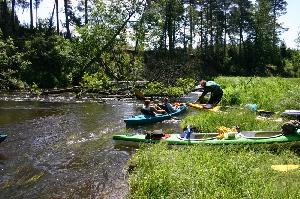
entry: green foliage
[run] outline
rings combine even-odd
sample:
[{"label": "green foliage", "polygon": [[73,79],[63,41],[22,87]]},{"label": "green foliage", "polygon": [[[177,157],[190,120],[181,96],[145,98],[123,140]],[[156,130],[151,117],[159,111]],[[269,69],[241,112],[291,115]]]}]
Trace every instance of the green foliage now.
[{"label": "green foliage", "polygon": [[191,91],[194,86],[194,82],[195,82],[193,79],[189,78],[183,79],[185,78],[178,78],[176,81],[174,86],[171,86],[171,85],[167,87],[166,91],[169,96],[177,96],[175,97],[181,96]]},{"label": "green foliage", "polygon": [[84,72],[93,73],[97,72],[100,69],[104,71],[111,79],[120,80],[135,80],[139,78],[143,64],[143,60],[142,55],[132,51],[126,40],[126,31],[122,31],[126,28],[128,17],[133,15],[133,13],[138,12],[140,4],[139,2],[133,2],[127,5],[127,9],[124,9],[125,4],[121,4],[118,2],[112,2],[108,6],[99,0],[95,5],[92,15],[92,18],[86,26],[77,29],[80,39],[76,41],[77,55],[82,57],[81,63],[78,71],[79,75],[83,75]]},{"label": "green foliage", "polygon": [[72,51],[69,40],[65,40],[63,37],[57,36],[52,36],[48,37],[43,34],[40,34],[31,39],[25,42],[26,58],[32,63],[24,69],[22,77],[28,84],[32,84],[34,82],[42,88],[46,88],[59,87],[70,85],[72,80],[71,73],[72,67],[75,63]]},{"label": "green foliage", "polygon": [[282,111],[286,109],[299,109],[300,107],[299,101],[300,97],[299,89],[300,89],[300,78],[289,78],[271,77],[267,78],[259,77],[219,77],[214,80],[221,85],[224,91],[224,96],[221,102],[222,105],[239,105],[243,106],[249,103],[253,103],[258,105],[259,109],[263,109],[273,111]]},{"label": "green foliage", "polygon": [[153,94],[160,95],[164,93],[165,93],[166,88],[165,87],[163,84],[164,83],[158,82],[151,82],[149,83],[148,83],[146,87],[145,94],[150,95],[148,94]]},{"label": "green foliage", "polygon": [[30,91],[35,94],[38,95],[40,95],[42,93],[40,89],[39,89],[37,84],[34,82],[33,83],[31,86]]},{"label": "green foliage", "polygon": [[174,86],[170,85],[169,86],[164,84],[161,82],[151,82],[147,84],[147,88],[145,92],[145,94],[150,95],[162,95],[164,94],[170,96],[174,96],[176,97],[181,96],[191,91],[194,86],[194,80],[190,78],[178,78],[175,83]]},{"label": "green foliage", "polygon": [[102,71],[101,70],[96,73],[92,74],[85,73],[83,77],[83,81],[82,81],[81,85],[85,88],[96,90],[100,90],[109,88],[111,84],[110,85],[110,80],[108,76]]},{"label": "green foliage", "polygon": [[13,41],[10,37],[9,39],[5,40],[0,39],[0,89],[9,89],[24,88],[25,86],[21,80],[20,81],[19,71],[23,70],[25,68],[29,65],[29,62],[24,59],[24,53],[18,52],[18,50]]},{"label": "green foliage", "polygon": [[285,173],[272,170],[271,166],[278,164],[300,164],[300,158],[287,147],[272,145],[277,149],[277,153],[270,152],[271,146],[259,146],[255,147],[239,146],[183,146],[171,148],[164,144],[156,144],[151,146],[145,146],[134,155],[130,163],[136,167],[129,177],[130,191],[129,198],[235,198],[275,198],[297,198],[299,195],[299,181],[296,180],[300,177],[299,170],[292,171]]},{"label": "green foliage", "polygon": [[284,59],[285,66],[284,69],[287,74],[289,74],[294,77],[300,77],[300,51],[295,51],[293,53],[292,51],[292,55],[291,58],[287,59],[288,58]]}]

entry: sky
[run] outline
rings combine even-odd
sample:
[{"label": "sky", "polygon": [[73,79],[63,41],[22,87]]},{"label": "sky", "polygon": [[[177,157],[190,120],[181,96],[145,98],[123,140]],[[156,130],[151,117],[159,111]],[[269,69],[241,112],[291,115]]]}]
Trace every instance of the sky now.
[{"label": "sky", "polygon": [[296,48],[296,44],[294,40],[297,38],[298,32],[300,32],[300,0],[287,0],[288,5],[287,6],[287,13],[284,15],[280,17],[279,21],[282,23],[283,27],[288,28],[288,31],[284,32],[281,37],[285,42],[288,48]]},{"label": "sky", "polygon": [[[280,37],[286,43],[287,47],[296,49],[296,45],[295,40],[297,37],[299,31],[300,33],[300,0],[286,0],[288,4],[287,7],[287,13],[279,18],[279,22],[282,23],[283,28],[288,28],[288,30],[283,33]],[[43,0],[38,11],[38,14],[40,18],[47,18],[51,15],[54,3],[54,1],[52,0]],[[27,12],[22,14],[20,10],[18,12],[20,22],[23,23],[26,21],[23,19],[27,19],[26,20],[30,17],[27,17],[28,13]],[[61,17],[61,19],[64,19],[63,12],[63,0],[59,0],[59,9]],[[71,0],[71,2],[76,2],[76,0]],[[34,18],[35,20],[35,15]]]}]

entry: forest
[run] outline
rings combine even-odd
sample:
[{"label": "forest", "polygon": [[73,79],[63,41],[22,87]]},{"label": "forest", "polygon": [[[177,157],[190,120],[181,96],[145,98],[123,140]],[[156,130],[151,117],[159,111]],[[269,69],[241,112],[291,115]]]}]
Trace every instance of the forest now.
[{"label": "forest", "polygon": [[[286,14],[287,0],[281,0],[137,0],[121,0],[107,1],[101,0],[53,1],[53,9],[49,18],[38,18],[39,7],[44,0],[0,0],[0,88],[6,90],[35,88],[63,88],[73,86],[80,86],[98,89],[105,89],[109,87],[111,81],[130,81],[145,80],[167,84],[173,83],[180,78],[190,78],[196,80],[202,78],[210,78],[218,76],[267,76],[300,77],[300,50],[288,48],[280,36],[286,29],[279,21],[279,17]],[[22,10],[28,14],[28,24],[22,24],[16,10]],[[300,47],[300,33],[295,41]],[[59,6],[63,7],[63,12],[59,12]],[[36,12],[36,20],[32,19]]]}]

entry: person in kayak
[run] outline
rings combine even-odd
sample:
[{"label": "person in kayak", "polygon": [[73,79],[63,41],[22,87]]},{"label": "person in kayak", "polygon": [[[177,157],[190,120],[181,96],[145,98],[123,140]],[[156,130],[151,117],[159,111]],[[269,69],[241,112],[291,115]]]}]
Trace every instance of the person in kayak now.
[{"label": "person in kayak", "polygon": [[204,96],[209,92],[211,92],[211,94],[210,98],[208,102],[208,104],[215,105],[219,103],[220,102],[223,95],[223,91],[220,85],[213,81],[200,80],[200,86],[204,89],[203,92],[197,101],[198,102],[200,103],[203,102]]},{"label": "person in kayak", "polygon": [[163,109],[168,113],[170,113],[175,112],[177,107],[172,105],[169,101],[170,100],[166,97],[165,97],[162,102],[164,104],[160,105],[162,109]]},{"label": "person in kayak", "polygon": [[165,114],[166,112],[165,110],[156,108],[153,103],[152,101],[151,103],[151,101],[147,99],[148,100],[144,100],[144,105],[142,109],[141,108],[141,112],[145,115],[155,116],[157,114]]}]

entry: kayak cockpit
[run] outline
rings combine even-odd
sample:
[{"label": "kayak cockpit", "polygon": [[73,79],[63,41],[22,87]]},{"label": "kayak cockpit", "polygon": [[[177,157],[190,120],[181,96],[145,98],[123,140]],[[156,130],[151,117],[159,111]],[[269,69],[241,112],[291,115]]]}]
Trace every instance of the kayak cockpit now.
[{"label": "kayak cockpit", "polygon": [[[248,139],[265,139],[279,137],[283,135],[281,131],[244,131],[242,132],[236,133],[234,137],[230,139],[235,139],[239,137],[245,138]],[[201,141],[207,140],[218,139],[218,133],[192,133],[190,136],[190,138],[188,140]],[[186,137],[185,139],[185,134],[181,134],[177,137],[181,140],[187,140]]]},{"label": "kayak cockpit", "polygon": [[282,132],[280,131],[244,131],[239,133],[240,136],[248,139],[259,138],[263,138],[261,139],[268,138],[272,138],[282,136]]},{"label": "kayak cockpit", "polygon": [[[193,140],[198,141],[207,140],[216,139],[218,135],[218,133],[192,133],[190,136],[189,140]],[[185,137],[184,139],[184,134],[180,134],[178,137],[180,138],[178,139],[185,140],[187,139]]]}]

